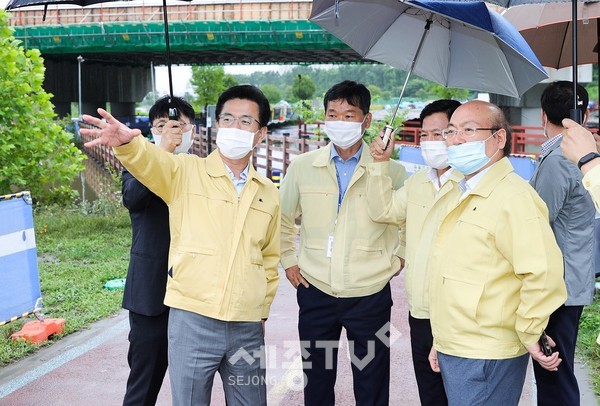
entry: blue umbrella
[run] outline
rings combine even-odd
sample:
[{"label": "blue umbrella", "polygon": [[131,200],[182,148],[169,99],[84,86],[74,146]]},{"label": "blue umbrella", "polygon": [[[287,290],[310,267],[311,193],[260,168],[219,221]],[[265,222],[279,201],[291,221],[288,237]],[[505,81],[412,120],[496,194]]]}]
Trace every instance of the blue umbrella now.
[{"label": "blue umbrella", "polygon": [[[354,49],[366,59],[387,64],[409,72],[391,121],[396,115],[409,78],[412,73],[450,88],[463,88],[517,97],[548,76],[532,50],[517,30],[504,18],[481,2],[441,2],[421,0],[402,1],[384,0],[314,0],[310,19]],[[389,125],[386,134],[392,133]]]},{"label": "blue umbrella", "polygon": [[[571,109],[571,118],[579,123],[582,123],[581,110],[576,107],[578,107],[577,94],[578,68],[578,33],[577,14],[577,2],[592,3],[598,2],[600,0],[487,0],[491,3],[507,8],[519,5],[541,3],[552,3],[567,2],[571,3],[572,38],[572,51],[573,71],[572,75],[573,89],[573,109]],[[462,0],[444,0],[447,1],[464,1]],[[557,44],[556,46],[561,46]]]}]

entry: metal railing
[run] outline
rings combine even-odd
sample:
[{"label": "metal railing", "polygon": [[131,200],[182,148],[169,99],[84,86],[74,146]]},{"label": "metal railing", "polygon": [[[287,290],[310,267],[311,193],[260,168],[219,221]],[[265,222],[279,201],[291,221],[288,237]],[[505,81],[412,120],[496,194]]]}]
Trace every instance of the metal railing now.
[{"label": "metal railing", "polygon": [[[12,26],[82,24],[109,22],[130,22],[163,21],[162,5],[158,3],[154,4],[145,4],[141,2],[131,4],[119,3],[105,3],[83,8],[75,6],[48,6],[45,21],[43,20],[44,8],[41,6],[19,9],[11,11],[12,17],[10,21]],[[242,20],[307,20],[311,12],[312,1],[300,0],[292,1],[272,2],[240,1],[231,2],[207,3],[169,4],[167,8],[169,21],[219,21]]]},{"label": "metal railing", "polygon": [[[300,124],[298,137],[294,136],[267,134],[263,142],[256,147],[252,160],[255,169],[271,178],[273,171],[279,171],[284,176],[293,157],[325,146],[329,143],[324,139],[308,138],[313,135],[315,131],[309,131]],[[540,145],[546,140],[542,127],[528,126],[512,126],[511,154],[518,156],[538,156]],[[192,153],[201,157],[206,157],[217,148],[216,146],[214,129],[199,126],[198,131],[191,148]],[[120,172],[123,166],[115,156],[111,148],[101,145],[90,148],[83,147],[86,153],[102,166],[107,165],[116,171]],[[419,138],[419,127],[412,125],[408,125],[400,131],[396,140],[396,145],[405,145],[416,146],[420,145]],[[84,143],[92,139],[88,136],[81,136]],[[590,131],[597,132],[595,128]],[[85,122],[80,126],[85,127]]]}]

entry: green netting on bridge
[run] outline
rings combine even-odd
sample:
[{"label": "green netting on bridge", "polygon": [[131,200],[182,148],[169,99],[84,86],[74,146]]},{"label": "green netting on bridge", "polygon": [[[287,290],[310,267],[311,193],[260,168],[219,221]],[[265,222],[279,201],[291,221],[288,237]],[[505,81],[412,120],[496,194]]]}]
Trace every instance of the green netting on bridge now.
[{"label": "green netting on bridge", "polygon": [[[284,21],[169,21],[171,47],[172,51],[217,50],[229,49],[260,50],[271,49],[275,50],[334,49],[348,49],[346,45],[316,25],[306,20]],[[45,54],[100,52],[159,52],[165,49],[164,27],[162,22],[124,22],[118,23],[81,24],[15,27],[15,38],[22,40],[25,48],[38,48]]]}]

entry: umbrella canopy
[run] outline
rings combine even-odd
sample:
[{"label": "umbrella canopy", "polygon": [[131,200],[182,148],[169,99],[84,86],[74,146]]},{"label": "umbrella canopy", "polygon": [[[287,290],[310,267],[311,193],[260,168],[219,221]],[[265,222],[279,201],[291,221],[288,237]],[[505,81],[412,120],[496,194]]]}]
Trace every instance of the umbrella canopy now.
[{"label": "umbrella canopy", "polygon": [[496,12],[490,9],[482,2],[464,2],[458,3],[425,1],[355,0],[337,1],[333,0],[314,0],[310,19],[340,39],[367,59],[384,63],[452,88],[463,88],[518,97],[535,84],[548,76],[529,46],[515,28]]},{"label": "umbrella canopy", "polygon": [[[571,47],[572,51],[572,61],[579,61],[578,49],[577,45],[578,41],[578,25],[574,23],[577,19],[577,1],[596,2],[600,0],[519,0],[487,0],[491,3],[507,8],[519,5],[541,3],[550,3],[565,2],[570,3],[571,15],[571,20],[573,23]],[[577,67],[578,63],[572,64],[573,68],[572,83],[573,81],[573,109],[571,109],[571,118],[579,123],[583,122],[580,114],[580,110],[577,109],[577,84],[578,72]],[[447,1],[465,1],[463,0],[444,0]]]},{"label": "umbrella canopy", "polygon": [[[570,16],[571,4],[565,3],[546,3],[542,4],[533,4],[513,7],[507,10],[503,14],[520,32],[536,54],[543,66],[559,69],[573,65],[573,52],[572,34],[573,22]],[[599,30],[598,19],[600,15],[600,3],[579,3],[577,14],[578,36],[578,56],[577,64],[598,63],[598,54],[596,49],[599,39]]]},{"label": "umbrella canopy", "polygon": [[[44,18],[45,20],[46,10],[48,5],[74,5],[85,6],[107,2],[121,1],[119,0],[10,0],[5,9],[8,11],[24,7],[35,6],[44,6]],[[168,18],[166,8],[166,0],[162,0],[163,6],[163,22],[164,20],[166,54],[168,73],[170,97],[173,97],[173,92],[172,77],[170,57],[170,46],[168,24]],[[192,0],[184,0],[188,2]]]}]

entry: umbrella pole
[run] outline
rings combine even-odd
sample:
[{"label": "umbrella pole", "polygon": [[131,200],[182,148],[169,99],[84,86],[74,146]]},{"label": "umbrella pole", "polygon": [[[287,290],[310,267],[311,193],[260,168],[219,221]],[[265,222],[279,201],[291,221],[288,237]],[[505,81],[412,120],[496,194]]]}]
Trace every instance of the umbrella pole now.
[{"label": "umbrella pole", "polygon": [[[577,87],[578,75],[578,68],[577,64],[578,58],[577,40],[578,35],[577,30],[577,0],[572,0],[572,27],[573,65],[573,108],[570,112],[571,119],[575,121],[579,124],[583,123],[582,122],[582,118],[581,111],[578,107]],[[586,108],[588,106],[583,106]]]},{"label": "umbrella pole", "polygon": [[388,124],[384,128],[384,134],[382,140],[387,147],[389,141],[392,133],[394,129],[393,127],[393,123],[395,119],[407,85],[409,79],[413,71],[417,61],[426,37],[429,31],[432,22],[432,18],[433,14],[430,14],[426,21],[423,33],[412,61],[400,94],[399,99],[394,110],[394,112]]},{"label": "umbrella pole", "polygon": [[165,33],[166,53],[167,64],[169,84],[169,93],[171,99],[173,96],[172,71],[171,73],[170,47],[169,33],[168,22],[167,9],[166,0],[163,0],[163,11],[164,29]]}]

